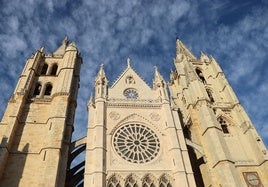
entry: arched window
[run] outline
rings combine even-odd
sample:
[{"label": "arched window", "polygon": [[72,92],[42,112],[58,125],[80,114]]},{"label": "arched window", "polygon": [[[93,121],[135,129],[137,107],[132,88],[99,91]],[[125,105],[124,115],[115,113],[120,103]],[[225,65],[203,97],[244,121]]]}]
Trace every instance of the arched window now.
[{"label": "arched window", "polygon": [[58,67],[58,65],[57,64],[53,64],[52,69],[50,75],[56,75]]},{"label": "arched window", "polygon": [[50,83],[46,85],[46,87],[44,95],[51,95],[52,87],[52,85]]},{"label": "arched window", "polygon": [[110,187],[121,187],[120,183],[119,185],[120,182],[118,178],[119,177],[116,177],[115,175],[111,177],[108,182],[107,186]]},{"label": "arched window", "polygon": [[162,175],[160,179],[160,185],[158,186],[163,187],[172,187],[172,185],[171,185],[169,177],[165,176],[167,175]]},{"label": "arched window", "polygon": [[214,99],[210,90],[206,89],[207,94],[209,98],[212,103],[214,102]]},{"label": "arched window", "polygon": [[201,70],[200,69],[196,69],[196,72],[201,81],[205,84],[206,84],[206,81]]},{"label": "arched window", "polygon": [[134,177],[133,176],[129,176],[126,180],[125,187],[138,187],[137,183]]},{"label": "arched window", "polygon": [[229,132],[227,124],[225,120],[221,117],[219,118],[218,119],[219,124],[220,123],[222,130],[224,134],[229,134]]},{"label": "arched window", "polygon": [[47,69],[48,69],[48,65],[45,63],[42,68],[41,75],[46,75]]},{"label": "arched window", "polygon": [[37,84],[34,91],[34,96],[39,95],[41,91],[41,89],[42,87],[40,83],[37,83]]},{"label": "arched window", "polygon": [[156,187],[154,183],[155,183],[155,180],[153,176],[149,175],[148,175],[144,177],[142,183],[142,187]]}]

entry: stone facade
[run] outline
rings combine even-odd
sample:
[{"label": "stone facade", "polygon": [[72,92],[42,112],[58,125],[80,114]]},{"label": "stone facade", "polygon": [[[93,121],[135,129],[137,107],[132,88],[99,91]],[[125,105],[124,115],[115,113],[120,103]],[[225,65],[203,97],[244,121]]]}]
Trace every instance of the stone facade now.
[{"label": "stone facade", "polygon": [[74,43],[69,44],[66,37],[59,49],[50,55],[46,55],[43,48],[39,49],[34,55],[27,60],[25,67],[20,77],[14,93],[9,101],[4,115],[0,125],[1,146],[0,153],[0,171],[1,177],[0,182],[0,186],[16,187],[17,186],[64,186],[69,144],[71,140],[71,136],[73,129],[74,112],[76,107],[76,101],[79,79],[80,66],[82,61],[78,54],[77,48]]},{"label": "stone facade", "polygon": [[[1,144],[0,151],[0,186],[67,186],[116,187],[135,187],[139,186],[146,187],[158,186],[163,187],[175,187],[180,186],[187,187],[202,186],[221,187],[244,186],[255,187],[268,186],[268,154],[266,148],[236,96],[215,59],[202,53],[200,59],[196,58],[180,40],[176,41],[177,50],[174,62],[175,70],[170,73],[170,84],[166,82],[156,67],[152,88],[148,86],[132,67],[129,58],[127,62],[127,67],[112,85],[108,85],[108,79],[102,64],[95,80],[95,92],[88,102],[88,111],[89,115],[87,133],[87,137],[71,143],[71,137],[73,126],[79,82],[80,67],[82,60],[74,43],[69,43],[66,37],[59,48],[52,55],[44,54],[44,48],[40,48],[27,62],[13,94],[9,102],[0,125]],[[84,149],[86,153],[85,161],[70,169],[70,161]],[[74,174],[79,170],[79,176]]]},{"label": "stone facade", "polygon": [[171,73],[170,89],[172,100],[179,108],[185,136],[188,146],[192,165],[197,183],[207,186],[221,186],[225,187],[234,186],[268,186],[268,153],[265,146],[246,113],[240,104],[236,96],[215,59],[202,53],[200,59],[197,59],[185,46],[181,41],[177,40],[177,48],[176,57],[174,61],[175,71]]},{"label": "stone facade", "polygon": [[150,88],[132,68],[128,58],[128,65],[126,69],[110,88],[108,85],[108,81],[102,65],[95,81],[95,98],[91,98],[88,104],[88,109],[90,116],[88,127],[85,173],[85,186],[115,186],[119,184],[122,186],[145,186],[146,180],[149,187],[153,183],[156,187],[160,180],[165,180],[161,183],[165,186],[195,186],[194,176],[192,171],[181,124],[177,114],[177,110],[171,107],[167,91],[167,85],[157,69],[155,69],[154,87]]}]

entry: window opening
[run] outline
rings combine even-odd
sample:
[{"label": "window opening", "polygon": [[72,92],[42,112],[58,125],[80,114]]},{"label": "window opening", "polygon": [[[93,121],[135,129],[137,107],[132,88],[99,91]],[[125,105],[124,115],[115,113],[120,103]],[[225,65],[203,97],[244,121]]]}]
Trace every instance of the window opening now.
[{"label": "window opening", "polygon": [[150,176],[148,175],[143,179],[142,186],[143,187],[156,187],[154,183],[154,179]]},{"label": "window opening", "polygon": [[58,67],[58,66],[59,65],[55,64],[52,66],[51,75],[56,75]]},{"label": "window opening", "polygon": [[38,83],[35,88],[34,93],[34,95],[39,95],[41,91],[42,86],[40,85],[42,84]]},{"label": "window opening", "polygon": [[133,176],[132,176],[128,177],[128,178],[126,182],[126,185],[124,186],[129,187],[138,187],[137,183],[136,182],[136,181]]},{"label": "window opening", "polygon": [[52,87],[52,85],[51,84],[47,84],[46,87],[45,94],[43,95],[51,95]]},{"label": "window opening", "polygon": [[160,143],[159,139],[155,133],[149,128],[143,125],[139,124],[129,124],[122,127],[116,131],[113,140],[113,144],[116,151],[122,158],[130,162],[135,163],[145,163],[150,161],[154,159],[158,154],[160,150]]},{"label": "window opening", "polygon": [[222,130],[224,134],[229,134],[229,132],[227,124],[225,120],[224,120],[220,117],[218,120],[221,126]]},{"label": "window opening", "polygon": [[120,183],[119,179],[115,176],[113,176],[113,178],[112,176],[108,182],[108,185],[106,186],[111,187],[120,187],[122,186],[118,183]]},{"label": "window opening", "polygon": [[212,103],[214,102],[214,99],[210,90],[207,89],[206,91],[209,98]]},{"label": "window opening", "polygon": [[165,175],[161,177],[160,180],[160,187],[172,187],[172,185],[171,185],[169,180],[166,175]]},{"label": "window opening", "polygon": [[201,70],[197,69],[196,68],[196,72],[198,76],[205,85],[206,83],[206,81]]},{"label": "window opening", "polygon": [[41,75],[46,75],[47,69],[48,69],[48,65],[45,63],[42,68]]}]

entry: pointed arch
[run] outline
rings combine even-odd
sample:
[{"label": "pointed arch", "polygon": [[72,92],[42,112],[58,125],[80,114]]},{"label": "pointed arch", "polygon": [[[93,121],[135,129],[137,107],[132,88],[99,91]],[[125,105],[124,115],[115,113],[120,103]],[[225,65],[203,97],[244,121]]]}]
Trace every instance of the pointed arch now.
[{"label": "pointed arch", "polygon": [[126,124],[133,123],[135,120],[135,124],[138,120],[140,124],[145,124],[150,126],[153,127],[154,131],[155,129],[157,133],[161,134],[161,132],[159,128],[151,121],[145,117],[136,113],[133,113],[129,115],[120,120],[116,126],[111,130],[111,134],[114,134],[115,131],[122,126]]},{"label": "pointed arch", "polygon": [[138,177],[136,175],[132,174],[131,174],[126,178],[125,187],[138,187],[137,183]]},{"label": "pointed arch", "polygon": [[214,103],[215,102],[211,89],[207,88],[206,87],[206,91],[208,96],[211,103]]},{"label": "pointed arch", "polygon": [[146,174],[142,179],[142,187],[156,187],[156,178],[151,174]]},{"label": "pointed arch", "polygon": [[172,181],[171,177],[167,174],[162,174],[159,179],[159,186],[162,187],[172,187],[172,182],[170,181]]},{"label": "pointed arch", "polygon": [[122,177],[117,174],[114,174],[110,176],[107,183],[107,187],[122,187],[120,183],[122,181]]},{"label": "pointed arch", "polygon": [[52,91],[52,84],[51,83],[47,83],[45,89],[44,95],[50,96]]},{"label": "pointed arch", "polygon": [[49,64],[45,63],[44,64],[41,71],[41,75],[46,75],[48,67],[48,65]]},{"label": "pointed arch", "polygon": [[198,74],[199,79],[204,83],[202,84],[206,84],[206,81],[204,76],[201,70],[202,69],[197,68],[195,69],[197,76]]}]

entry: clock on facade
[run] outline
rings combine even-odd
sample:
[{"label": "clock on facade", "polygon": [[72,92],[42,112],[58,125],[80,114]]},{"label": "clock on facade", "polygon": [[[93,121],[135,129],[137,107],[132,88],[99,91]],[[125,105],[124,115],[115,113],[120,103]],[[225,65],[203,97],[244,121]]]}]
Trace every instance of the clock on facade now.
[{"label": "clock on facade", "polygon": [[138,94],[136,90],[134,89],[128,89],[126,90],[125,90],[123,94],[124,94],[124,96],[128,99],[137,99],[138,98]]},{"label": "clock on facade", "polygon": [[258,175],[257,172],[244,172],[243,174],[246,181],[248,185],[248,186],[253,187],[262,187],[262,185]]}]

